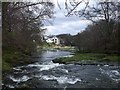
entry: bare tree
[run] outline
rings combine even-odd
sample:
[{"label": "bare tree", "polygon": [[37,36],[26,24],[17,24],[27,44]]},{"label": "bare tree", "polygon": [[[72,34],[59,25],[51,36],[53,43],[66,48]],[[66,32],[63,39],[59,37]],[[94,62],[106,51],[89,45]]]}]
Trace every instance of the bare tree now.
[{"label": "bare tree", "polygon": [[[45,3],[44,1],[32,3],[33,2],[3,2],[2,4],[3,28],[3,47],[8,47],[10,45],[11,49],[12,47],[17,49],[17,48],[22,50],[26,52],[31,52],[31,50],[34,50],[37,44],[42,44],[41,41],[41,36],[42,32],[46,29],[42,29],[43,24],[44,25],[42,21],[53,17],[54,11],[53,13],[54,4],[48,0]],[[33,40],[37,41],[34,44]]]},{"label": "bare tree", "polygon": [[[111,1],[111,2],[107,0],[101,1],[93,1],[93,4],[90,4],[91,0],[66,0],[65,2],[66,8],[65,8],[67,11],[67,15],[65,16],[69,16],[76,15],[80,17],[80,19],[86,19],[92,21],[94,24],[89,27],[87,27],[86,31],[85,31],[78,35],[80,39],[76,41],[80,41],[78,42],[78,46],[82,46],[81,45],[85,48],[83,49],[88,49],[93,47],[97,47],[98,46],[97,43],[103,44],[105,50],[112,48],[112,46],[114,46],[111,42],[117,43],[115,44],[118,48],[117,41],[118,43],[118,38],[116,38],[117,37],[119,36],[117,34],[118,30],[118,25],[120,16],[119,12],[120,14],[119,8],[120,10],[120,2],[115,1]],[[79,6],[83,4],[84,2],[84,4],[83,8],[79,7]],[[115,37],[116,39],[117,40],[113,39]],[[116,42],[114,42],[115,40]],[[80,43],[82,44],[79,44]],[[97,46],[94,46],[95,45]]]},{"label": "bare tree", "polygon": [[[115,1],[113,1],[109,2],[108,0],[100,1],[92,1],[93,4],[90,4],[91,0],[66,0],[65,3],[65,7],[66,5],[65,9],[67,10],[67,15],[65,16],[78,15],[80,17],[84,17],[85,19],[90,20],[94,22],[96,21],[94,20],[105,19],[106,21],[110,21],[110,19],[112,19],[116,20],[118,18],[119,14],[119,5],[120,3]],[[78,6],[82,5],[84,4],[84,7],[82,8]]]}]

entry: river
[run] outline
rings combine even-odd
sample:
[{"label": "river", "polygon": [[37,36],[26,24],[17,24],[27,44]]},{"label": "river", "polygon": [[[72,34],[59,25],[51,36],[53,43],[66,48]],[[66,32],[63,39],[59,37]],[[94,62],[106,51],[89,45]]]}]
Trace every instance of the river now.
[{"label": "river", "polygon": [[47,51],[42,51],[42,54],[40,54],[35,63],[30,64],[22,66],[14,67],[11,72],[5,75],[2,83],[3,85],[4,86],[10,88],[20,88],[24,87],[33,88],[71,88],[109,88],[117,88],[119,87],[120,79],[120,66],[116,65],[110,66],[107,64],[102,66],[98,65],[82,65],[66,64],[53,63],[52,60],[56,58],[62,57],[71,56],[72,53],[67,51],[55,50],[45,50]]}]

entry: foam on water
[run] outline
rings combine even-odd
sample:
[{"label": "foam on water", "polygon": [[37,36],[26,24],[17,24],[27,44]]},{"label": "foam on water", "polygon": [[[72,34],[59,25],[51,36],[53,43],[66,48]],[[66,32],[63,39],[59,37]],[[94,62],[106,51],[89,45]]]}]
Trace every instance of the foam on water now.
[{"label": "foam on water", "polygon": [[96,80],[101,80],[98,78],[96,78]]},{"label": "foam on water", "polygon": [[107,75],[113,80],[117,82],[119,82],[120,80],[120,73],[116,70],[105,70],[101,68],[98,70],[100,70],[102,74],[106,74]]},{"label": "foam on water", "polygon": [[41,77],[42,79],[47,80],[58,80],[56,81],[60,84],[70,83],[68,84],[74,84],[79,81],[81,81],[81,79],[77,78],[72,78],[65,76],[56,77],[51,75],[47,76],[48,75],[45,75]]},{"label": "foam on water", "polygon": [[33,63],[35,64],[30,64],[27,66],[25,67],[39,67],[41,65],[38,63]]},{"label": "foam on water", "polygon": [[25,66],[17,66],[19,67],[14,67],[11,69],[16,70],[18,71],[23,69],[21,68],[27,67]]},{"label": "foam on water", "polygon": [[57,67],[63,65],[63,64],[56,63],[50,62],[49,63],[44,65],[44,64],[39,66],[41,67],[40,70],[40,71],[47,70]]},{"label": "foam on water", "polygon": [[70,72],[66,69],[59,69],[66,73]]},{"label": "foam on water", "polygon": [[31,78],[25,75],[20,78],[15,78],[12,76],[10,76],[10,79],[14,82],[21,83],[19,82],[24,82],[30,79]]},{"label": "foam on water", "polygon": [[10,88],[16,88],[14,86],[10,85],[5,85]]},{"label": "foam on water", "polygon": [[120,76],[120,73],[116,70],[111,70],[111,73],[115,73],[113,74],[118,75]]},{"label": "foam on water", "polygon": [[104,66],[108,67],[106,66],[110,66],[107,64],[105,65]]},{"label": "foam on water", "polygon": [[73,57],[75,55],[68,55],[66,56],[62,56],[65,57]]},{"label": "foam on water", "polygon": [[16,70],[18,71],[22,69],[18,68],[15,68],[15,67],[11,69]]},{"label": "foam on water", "polygon": [[41,69],[39,71],[47,70],[60,66],[64,64],[54,63],[51,61],[50,62],[41,64],[35,63],[37,64],[29,64],[28,67],[36,67]]}]

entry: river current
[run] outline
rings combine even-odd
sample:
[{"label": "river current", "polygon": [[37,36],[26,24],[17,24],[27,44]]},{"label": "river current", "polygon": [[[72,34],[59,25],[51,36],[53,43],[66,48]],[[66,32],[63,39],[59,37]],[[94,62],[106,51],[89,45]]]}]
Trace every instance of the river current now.
[{"label": "river current", "polygon": [[42,51],[42,52],[37,59],[37,62],[30,64],[22,66],[14,67],[11,72],[5,75],[2,83],[5,87],[10,88],[20,88],[24,87],[33,88],[71,88],[119,88],[120,80],[120,66],[118,65],[112,65],[106,64],[102,66],[98,65],[83,65],[65,64],[53,63],[52,60],[56,58],[63,57],[71,57],[73,53],[67,51],[55,50],[45,50],[47,51]]}]

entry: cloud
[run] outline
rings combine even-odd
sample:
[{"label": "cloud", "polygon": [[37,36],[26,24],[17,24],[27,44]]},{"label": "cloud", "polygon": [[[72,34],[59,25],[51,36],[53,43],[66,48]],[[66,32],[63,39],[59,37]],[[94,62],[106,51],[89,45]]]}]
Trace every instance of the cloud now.
[{"label": "cloud", "polygon": [[90,21],[86,20],[80,20],[80,18],[76,16],[66,17],[65,16],[66,12],[64,8],[63,10],[64,6],[64,0],[60,0],[60,4],[62,8],[63,9],[59,9],[56,3],[55,6],[55,12],[56,12],[54,16],[55,16],[55,18],[53,24],[54,25],[47,25],[44,27],[48,29],[47,30],[45,34],[50,35],[67,34],[71,34],[74,35],[78,33],[79,32],[80,32],[85,29],[87,25],[91,23]]},{"label": "cloud", "polygon": [[46,26],[46,27],[48,30],[46,32],[47,35],[54,34],[52,35],[65,34],[70,34],[74,35],[81,31],[85,29],[85,28],[90,22],[86,20],[77,20],[75,21],[65,21],[55,25],[51,26]]}]

